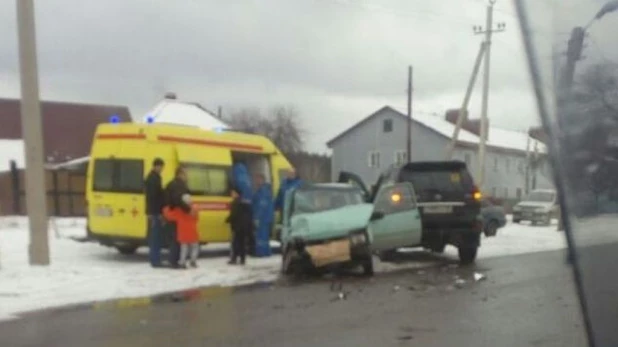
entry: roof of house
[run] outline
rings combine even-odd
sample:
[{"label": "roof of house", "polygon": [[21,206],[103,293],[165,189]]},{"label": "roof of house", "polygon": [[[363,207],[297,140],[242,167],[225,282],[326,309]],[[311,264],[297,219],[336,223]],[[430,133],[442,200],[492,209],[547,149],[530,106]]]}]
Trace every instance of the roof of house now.
[{"label": "roof of house", "polygon": [[[526,151],[528,137],[528,133],[492,127],[490,127],[488,133],[487,146],[504,149],[520,151]],[[438,134],[451,139],[455,128],[454,124],[441,117],[422,114],[414,114],[412,118],[414,122],[431,130]],[[327,142],[327,147],[332,147],[332,144],[363,124],[385,111],[389,110],[402,119],[407,120],[407,116],[401,112],[389,106],[384,107],[373,113]],[[477,145],[481,142],[479,136],[462,128],[459,133],[458,139],[458,143],[463,144]],[[538,146],[538,152],[546,152],[545,145],[537,140]],[[536,140],[532,139],[531,141],[532,147]]]},{"label": "roof of house", "polygon": [[[89,155],[93,135],[98,124],[109,122],[112,115],[116,115],[121,122],[131,122],[131,117],[128,107],[124,106],[87,104],[51,101],[42,101],[41,105],[44,145],[44,156],[47,163],[57,163]],[[21,100],[0,98],[0,139],[9,140],[22,140],[21,115]],[[5,152],[1,150],[0,165],[6,165]],[[20,145],[15,142],[11,145],[15,149],[22,145],[20,150],[23,154],[23,143]]]},{"label": "roof of house", "polygon": [[156,123],[175,124],[189,126],[207,130],[224,129],[229,129],[229,125],[224,122],[213,113],[200,105],[196,103],[178,101],[174,99],[164,99],[155,106],[152,110],[148,112],[144,120],[151,116]]}]

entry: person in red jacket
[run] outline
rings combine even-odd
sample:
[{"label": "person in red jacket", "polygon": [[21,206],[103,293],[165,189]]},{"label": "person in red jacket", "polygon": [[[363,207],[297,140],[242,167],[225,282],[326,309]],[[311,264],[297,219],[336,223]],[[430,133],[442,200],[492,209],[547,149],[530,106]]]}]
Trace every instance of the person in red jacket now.
[{"label": "person in red jacket", "polygon": [[[180,245],[180,255],[178,264],[179,268],[187,268],[187,258],[190,257],[189,266],[196,268],[197,266],[197,260],[199,253],[199,236],[197,231],[198,215],[197,211],[193,206],[189,213],[180,208],[166,208],[164,214],[167,219],[176,223],[177,225],[177,240]],[[190,195],[184,194],[182,197],[183,202],[192,207]]]}]

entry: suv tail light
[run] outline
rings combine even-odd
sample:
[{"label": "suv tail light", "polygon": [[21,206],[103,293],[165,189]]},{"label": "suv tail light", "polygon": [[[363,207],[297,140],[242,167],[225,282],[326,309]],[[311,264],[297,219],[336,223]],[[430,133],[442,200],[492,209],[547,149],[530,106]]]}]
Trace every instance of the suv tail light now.
[{"label": "suv tail light", "polygon": [[472,196],[475,201],[480,201],[482,198],[482,194],[476,186],[475,186],[472,193]]}]

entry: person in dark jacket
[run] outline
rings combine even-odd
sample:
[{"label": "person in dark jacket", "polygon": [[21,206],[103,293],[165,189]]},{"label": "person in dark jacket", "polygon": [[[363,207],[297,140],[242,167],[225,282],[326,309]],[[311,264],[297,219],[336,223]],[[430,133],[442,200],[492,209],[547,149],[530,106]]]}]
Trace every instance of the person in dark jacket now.
[{"label": "person in dark jacket", "polygon": [[[191,213],[191,206],[186,203],[182,198],[184,194],[189,194],[189,191],[187,183],[187,176],[184,168],[180,167],[176,170],[174,179],[168,183],[165,189],[165,208],[171,210],[178,207],[187,213]],[[180,252],[180,246],[177,237],[177,226],[175,222],[170,221],[165,225],[167,226],[166,231],[169,250],[169,263],[172,268],[178,268],[178,264]]]},{"label": "person in dark jacket", "polygon": [[164,222],[162,212],[165,202],[161,174],[164,167],[164,161],[157,157],[153,162],[151,171],[147,176],[144,184],[146,204],[146,211],[148,218],[148,234],[149,258],[151,266],[156,268],[161,267],[161,253],[163,226]]},{"label": "person in dark jacket", "polygon": [[248,233],[252,231],[252,216],[251,205],[244,202],[240,192],[238,188],[234,187],[232,190],[232,194],[233,200],[230,207],[230,213],[226,220],[226,222],[230,224],[232,235],[232,247],[231,260],[227,263],[232,265],[237,264],[238,257],[240,259],[240,264],[245,265],[246,249],[247,245],[246,240]]}]

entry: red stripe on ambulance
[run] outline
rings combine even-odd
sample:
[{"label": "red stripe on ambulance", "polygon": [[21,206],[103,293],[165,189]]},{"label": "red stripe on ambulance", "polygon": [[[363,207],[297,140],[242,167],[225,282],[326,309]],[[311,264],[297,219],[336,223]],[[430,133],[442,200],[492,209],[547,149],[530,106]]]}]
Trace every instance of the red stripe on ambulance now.
[{"label": "red stripe on ambulance", "polygon": [[258,145],[252,145],[230,142],[224,141],[208,140],[189,138],[180,137],[163,135],[159,135],[158,138],[159,141],[174,142],[180,143],[202,145],[220,147],[226,148],[246,150],[257,151],[262,151],[263,147]]},{"label": "red stripe on ambulance", "polygon": [[229,203],[223,202],[197,202],[192,205],[198,210],[201,211],[222,211],[229,210]]},{"label": "red stripe on ambulance", "polygon": [[128,139],[141,140],[146,139],[146,135],[144,134],[98,134],[96,139],[109,140],[117,140]]}]

